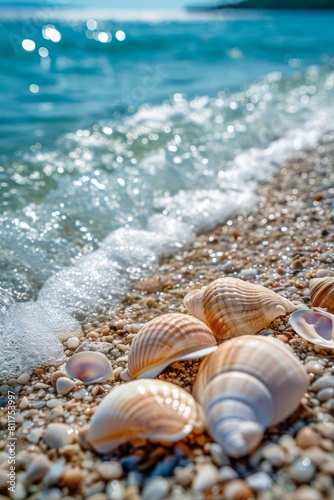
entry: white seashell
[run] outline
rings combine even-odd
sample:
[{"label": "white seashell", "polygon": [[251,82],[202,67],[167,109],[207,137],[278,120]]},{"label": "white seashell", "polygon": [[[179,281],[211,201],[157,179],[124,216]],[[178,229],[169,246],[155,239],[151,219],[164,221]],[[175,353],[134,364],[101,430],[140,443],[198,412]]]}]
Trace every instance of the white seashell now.
[{"label": "white seashell", "polygon": [[208,327],[199,320],[188,315],[173,313],[163,315],[156,318],[144,325],[133,340],[129,351],[128,360],[128,369],[121,374],[122,380],[128,380],[138,378],[154,378],[169,365],[178,360],[192,359],[202,357],[212,353],[217,349],[217,344],[214,336]]},{"label": "white seashell", "polygon": [[266,327],[278,316],[294,311],[296,307],[293,303],[269,289],[262,286],[243,281],[237,278],[220,278],[199,290],[189,292],[184,299],[184,304],[188,311],[196,317],[206,323],[218,339],[226,339],[240,335],[253,334]]},{"label": "white seashell", "polygon": [[194,395],[201,405],[205,415],[210,433],[215,440],[222,446],[226,454],[236,458],[247,454],[254,450],[261,440],[265,429],[281,421],[291,414],[298,405],[308,386],[308,376],[303,366],[294,355],[291,349],[281,342],[273,338],[248,335],[233,339],[220,345],[216,351],[202,362],[194,388]]},{"label": "white seashell", "polygon": [[66,377],[59,377],[56,382],[56,389],[58,394],[65,395],[69,393],[75,386],[76,385],[74,381]]},{"label": "white seashell", "polygon": [[311,303],[313,307],[319,307],[327,309],[329,313],[334,313],[334,277],[325,277],[321,278],[317,278],[311,279],[309,284],[310,294]]},{"label": "white seashell", "polygon": [[181,439],[189,434],[195,427],[202,428],[202,415],[201,410],[192,396],[181,388],[168,382],[157,380],[143,379],[133,381],[116,387],[103,399],[92,419],[88,428],[81,432],[81,440],[87,443],[100,453],[109,453],[122,444],[134,438],[144,438],[162,441],[173,442]]},{"label": "white seashell", "polygon": [[324,348],[334,349],[334,315],[319,308],[313,308],[315,309],[301,310],[296,311],[290,316],[289,321],[291,326],[295,332],[309,342]]},{"label": "white seashell", "polygon": [[111,381],[114,380],[114,376],[111,365],[107,357],[102,353],[91,351],[83,351],[75,354],[67,361],[65,368],[68,375],[73,378],[81,380],[85,384],[89,384],[95,382],[101,382],[107,380]]}]

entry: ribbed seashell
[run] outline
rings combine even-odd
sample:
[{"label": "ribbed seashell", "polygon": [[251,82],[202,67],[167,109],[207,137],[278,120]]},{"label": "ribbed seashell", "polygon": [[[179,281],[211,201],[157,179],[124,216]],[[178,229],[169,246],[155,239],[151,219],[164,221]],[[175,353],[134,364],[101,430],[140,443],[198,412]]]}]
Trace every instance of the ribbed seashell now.
[{"label": "ribbed seashell", "polygon": [[214,336],[210,329],[199,320],[191,316],[183,314],[174,313],[162,315],[145,324],[134,338],[129,351],[128,360],[128,367],[121,375],[122,380],[128,380],[138,378],[153,378],[159,374],[165,368],[172,363],[178,360],[182,360],[198,358],[210,354],[217,349],[217,344]]},{"label": "ribbed seashell", "polygon": [[203,428],[202,414],[200,408],[193,397],[180,387],[164,381],[148,379],[130,381],[124,385],[117,386],[103,399],[92,419],[88,428],[81,432],[81,440],[85,441],[99,453],[109,453],[122,444],[134,438],[145,438],[160,441],[174,442],[185,437],[195,428]]},{"label": "ribbed seashell", "polygon": [[290,324],[294,331],[309,342],[321,347],[330,349],[334,349],[334,315],[321,309],[315,308],[314,309],[300,310],[294,312],[289,319]]},{"label": "ribbed seashell", "polygon": [[248,335],[232,339],[220,345],[216,351],[202,362],[194,388],[195,399],[201,404],[211,436],[223,447],[227,455],[238,458],[253,451],[261,441],[265,429],[283,420],[296,409],[308,386],[308,377],[306,371],[289,347],[274,338]]},{"label": "ribbed seashell", "polygon": [[81,380],[84,384],[88,384],[96,382],[101,382],[105,380],[114,380],[114,376],[111,365],[107,357],[103,353],[92,351],[83,351],[75,354],[68,360],[65,366],[66,372],[72,378]]},{"label": "ribbed seashell", "polygon": [[294,311],[296,307],[293,303],[274,292],[260,285],[254,284],[235,278],[220,278],[199,290],[189,292],[184,299],[184,305],[190,313],[207,324],[218,339],[226,339],[241,335],[256,333],[270,324],[278,316]]},{"label": "ribbed seashell", "polygon": [[309,284],[310,294],[311,303],[313,307],[319,307],[329,310],[327,311],[334,314],[334,277],[325,277],[321,278],[317,278],[311,279]]}]

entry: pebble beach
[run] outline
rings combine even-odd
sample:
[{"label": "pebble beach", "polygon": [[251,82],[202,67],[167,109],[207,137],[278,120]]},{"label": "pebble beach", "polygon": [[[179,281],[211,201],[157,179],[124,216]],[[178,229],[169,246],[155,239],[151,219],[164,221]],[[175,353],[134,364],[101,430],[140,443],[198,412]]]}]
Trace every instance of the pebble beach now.
[{"label": "pebble beach", "polygon": [[[1,384],[1,429],[8,429],[9,415],[14,414],[15,440],[10,451],[6,431],[0,439],[0,499],[68,500],[73,499],[108,500],[218,499],[225,500],[311,500],[334,499],[334,351],[322,349],[300,338],[289,325],[287,316],[279,317],[260,334],[274,337],[290,346],[306,368],[310,379],[309,388],[296,411],[285,421],[267,431],[261,444],[251,455],[241,459],[229,459],[207,433],[194,433],[184,440],[174,443],[156,443],[140,439],[121,446],[109,456],[100,456],[78,443],[78,431],[89,422],[101,400],[113,387],[123,383],[119,376],[127,363],[127,356],[132,340],[143,324],[159,315],[171,312],[186,313],[182,300],[188,291],[203,286],[220,277],[232,276],[268,287],[297,304],[309,305],[309,280],[315,277],[334,276],[334,133],[327,133],[314,150],[302,150],[281,167],[270,183],[261,185],[258,191],[259,202],[250,212],[236,215],[214,230],[197,236],[195,242],[173,257],[163,258],[155,274],[140,282],[128,294],[122,306],[111,316],[97,314],[93,321],[83,325],[83,336],[65,341],[65,361],[78,351],[89,350],[105,353],[113,368],[114,379],[107,384],[77,385],[66,395],[59,394],[55,387],[57,379],[64,374],[64,366],[41,367]],[[201,360],[191,360],[175,363],[164,371],[158,378],[174,383],[191,393]],[[15,469],[9,469],[8,456],[15,450]],[[15,484],[14,490],[8,490],[11,478]]]}]

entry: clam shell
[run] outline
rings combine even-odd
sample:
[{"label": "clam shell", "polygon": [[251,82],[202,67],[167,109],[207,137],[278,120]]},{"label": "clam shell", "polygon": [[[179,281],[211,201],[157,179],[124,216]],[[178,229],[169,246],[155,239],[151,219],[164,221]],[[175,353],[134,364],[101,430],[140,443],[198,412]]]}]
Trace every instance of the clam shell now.
[{"label": "clam shell", "polygon": [[203,427],[201,410],[192,396],[184,390],[168,382],[157,380],[143,379],[133,381],[114,388],[102,401],[98,407],[82,439],[90,444],[98,453],[109,453],[122,444],[134,438],[145,438],[160,441],[174,442],[186,436],[196,427]]},{"label": "clam shell", "polygon": [[246,335],[229,341],[220,345],[216,351],[202,362],[194,388],[194,395],[201,405],[204,412],[211,435],[224,449],[227,454],[234,457],[242,456],[250,452],[260,443],[264,431],[268,426],[273,425],[281,421],[291,414],[298,405],[308,386],[308,376],[303,366],[294,355],[291,349],[281,342],[275,339],[267,337]]},{"label": "clam shell", "polygon": [[88,384],[96,382],[101,382],[105,380],[113,380],[114,376],[111,365],[107,357],[103,354],[99,352],[89,351],[83,351],[75,354],[68,360],[65,366],[66,372],[72,378],[81,380],[84,384]]},{"label": "clam shell", "polygon": [[311,303],[313,307],[319,307],[327,309],[329,313],[334,313],[334,277],[325,277],[321,278],[315,278],[311,280],[309,284],[310,294]]},{"label": "clam shell", "polygon": [[124,380],[139,378],[154,378],[170,364],[178,360],[192,359],[205,356],[213,352],[217,349],[217,344],[214,336],[208,327],[196,318],[183,314],[172,313],[160,316],[145,324],[134,339],[129,350],[127,371],[122,373],[121,378]]},{"label": "clam shell", "polygon": [[189,312],[206,323],[218,339],[226,339],[247,334],[254,334],[271,323],[278,316],[294,311],[296,307],[293,303],[274,292],[260,285],[253,284],[236,278],[220,278],[198,291],[192,291],[185,296],[184,304]]},{"label": "clam shell", "polygon": [[318,308],[296,311],[290,316],[289,321],[291,326],[295,332],[309,342],[324,348],[334,349],[334,315]]}]

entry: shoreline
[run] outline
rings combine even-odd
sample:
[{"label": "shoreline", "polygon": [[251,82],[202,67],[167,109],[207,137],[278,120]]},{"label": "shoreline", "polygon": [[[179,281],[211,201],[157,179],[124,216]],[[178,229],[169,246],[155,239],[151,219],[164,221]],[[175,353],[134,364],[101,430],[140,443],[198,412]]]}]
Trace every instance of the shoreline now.
[{"label": "shoreline", "polygon": [[[321,401],[315,391],[308,391],[299,408],[287,420],[267,431],[259,448],[249,456],[238,460],[229,459],[207,433],[192,435],[182,441],[168,445],[139,440],[121,446],[111,457],[111,462],[103,461],[101,457],[81,448],[74,438],[60,447],[48,445],[43,436],[50,423],[63,423],[75,429],[85,425],[106,393],[120,382],[119,376],[126,363],[126,356],[131,341],[143,323],[168,312],[186,312],[181,301],[189,290],[200,287],[222,276],[234,276],[271,288],[290,300],[309,305],[308,282],[313,277],[334,274],[334,133],[327,133],[314,150],[301,151],[282,166],[271,182],[260,186],[258,203],[251,212],[232,217],[214,230],[197,236],[194,242],[176,255],[162,259],[155,274],[139,283],[128,295],[113,317],[102,317],[85,327],[85,336],[80,338],[79,348],[67,346],[66,355],[71,356],[75,350],[97,350],[106,353],[114,369],[115,381],[109,384],[94,384],[64,396],[57,394],[52,383],[52,374],[61,368],[35,369],[33,375],[25,374],[9,384],[19,395],[16,425],[16,490],[22,493],[12,498],[39,498],[42,490],[45,498],[90,498],[94,500],[156,498],[159,492],[166,492],[159,498],[187,500],[193,498],[282,500],[320,500],[334,495],[334,442],[333,395]],[[327,375],[334,375],[334,359],[332,354],[306,342],[295,334],[288,325],[288,317],[278,317],[265,332],[287,343],[306,366],[311,382]],[[175,363],[158,376],[191,391],[201,359]],[[7,454],[3,439],[0,448],[0,493],[6,494],[4,479]],[[28,468],[36,455],[42,456],[38,470],[45,472],[35,475]],[[306,425],[309,430],[308,438],[301,438],[301,430]],[[8,425],[5,413],[1,420]],[[46,496],[50,489],[54,495]]]}]

